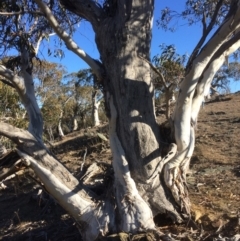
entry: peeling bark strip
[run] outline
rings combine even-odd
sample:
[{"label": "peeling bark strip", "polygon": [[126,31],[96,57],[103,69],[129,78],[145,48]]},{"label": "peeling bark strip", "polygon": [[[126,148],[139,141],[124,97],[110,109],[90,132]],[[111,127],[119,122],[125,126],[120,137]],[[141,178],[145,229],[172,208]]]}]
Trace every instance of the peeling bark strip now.
[{"label": "peeling bark strip", "polygon": [[111,117],[109,129],[110,141],[110,143],[113,156],[113,166],[115,174],[115,181],[116,195],[115,197],[117,202],[119,215],[120,215],[120,223],[119,230],[126,232],[135,233],[141,231],[155,229],[155,225],[153,219],[152,212],[150,208],[147,203],[143,200],[138,191],[135,183],[131,176],[128,163],[126,159],[125,153],[119,140],[116,132],[117,112],[113,103],[113,99],[111,95],[110,99]]}]

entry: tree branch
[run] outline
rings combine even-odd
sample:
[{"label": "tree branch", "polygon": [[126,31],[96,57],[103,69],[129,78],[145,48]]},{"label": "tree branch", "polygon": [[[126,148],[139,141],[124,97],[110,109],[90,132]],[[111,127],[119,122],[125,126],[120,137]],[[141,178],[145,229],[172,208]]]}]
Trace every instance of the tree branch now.
[{"label": "tree branch", "polygon": [[38,39],[35,47],[34,48],[35,53],[37,56],[41,42],[45,36],[45,34],[43,33],[41,33]]},{"label": "tree branch", "polygon": [[47,5],[40,0],[34,0],[39,6],[42,11],[49,22],[49,23],[54,30],[57,34],[64,42],[66,44],[67,48],[73,52],[82,59],[91,67],[93,71],[97,76],[100,81],[102,79],[103,69],[100,63],[99,63],[88,55],[87,53],[78,47],[78,46],[67,33],[63,30],[50,10]]},{"label": "tree branch", "polygon": [[166,83],[165,79],[161,72],[150,62],[146,59],[140,56],[138,57],[140,58],[147,62],[155,73],[160,77],[162,84],[163,84],[165,89],[168,89],[168,87]]},{"label": "tree branch", "polygon": [[13,88],[15,88],[15,87],[12,83],[5,79],[0,79],[0,81],[9,86]]},{"label": "tree branch", "polygon": [[0,181],[2,181],[8,177],[21,170],[19,167],[19,163],[20,165],[22,161],[20,160],[22,159],[18,159],[13,165],[8,168],[4,168],[4,169],[0,171]]},{"label": "tree branch", "polygon": [[201,38],[194,49],[188,61],[186,68],[186,71],[187,73],[191,66],[193,61],[199,52],[208,35],[212,29],[216,21],[218,14],[219,11],[222,5],[224,0],[219,0],[219,2],[217,4],[212,18],[211,21],[207,27],[205,31],[203,31],[203,34]]},{"label": "tree branch", "polygon": [[201,35],[204,35],[207,29],[206,18],[206,14],[204,10],[203,15],[202,21],[203,27],[203,34]]},{"label": "tree branch", "polygon": [[24,140],[28,140],[37,143],[37,142],[33,135],[28,132],[28,131],[20,129],[9,124],[8,123],[0,122],[0,127],[1,125],[0,131],[0,135],[2,135],[8,138],[14,142],[15,144],[19,145],[23,145],[24,141]]},{"label": "tree branch", "polygon": [[[240,47],[240,29],[238,29],[238,32],[230,39],[221,46],[212,57],[208,64],[205,68],[206,70],[213,61],[217,59],[224,53],[225,57],[234,52]],[[201,78],[198,80],[201,81]],[[205,69],[203,72],[204,73]],[[225,53],[224,52],[227,52]]]},{"label": "tree branch", "polygon": [[38,15],[43,15],[41,16],[45,15],[41,12],[39,11],[19,11],[17,12],[0,12],[0,15],[5,16],[11,16],[18,15],[29,14]]},{"label": "tree branch", "polygon": [[101,20],[103,19],[104,13],[104,12],[101,6],[96,3],[96,1],[90,0],[60,0],[60,2],[65,8],[83,18],[90,22],[93,26],[93,28],[96,28]]},{"label": "tree branch", "polygon": [[14,75],[12,71],[8,69],[3,65],[0,65],[0,75],[7,79],[8,80],[12,82],[12,81],[14,77]]}]

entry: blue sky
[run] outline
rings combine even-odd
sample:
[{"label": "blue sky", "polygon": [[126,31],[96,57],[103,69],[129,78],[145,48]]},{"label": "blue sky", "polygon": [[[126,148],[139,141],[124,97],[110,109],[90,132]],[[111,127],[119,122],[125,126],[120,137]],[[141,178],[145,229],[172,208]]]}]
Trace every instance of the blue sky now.
[{"label": "blue sky", "polygon": [[[159,0],[155,0],[154,21],[153,30],[153,34],[151,52],[152,57],[157,54],[160,50],[159,45],[163,43],[167,45],[174,44],[179,54],[190,54],[201,36],[202,30],[200,24],[196,24],[192,26],[189,26],[184,22],[180,20],[175,22],[176,30],[174,33],[165,31],[160,29],[156,26],[156,21],[160,15],[160,11],[167,6],[171,9],[178,11],[180,11],[184,9],[185,0],[170,0],[166,1]],[[94,34],[90,25],[90,24],[85,21],[83,21],[73,37],[74,41],[85,51],[92,57],[97,59],[99,58],[99,54],[94,41]],[[48,61],[59,62],[67,67],[67,72],[75,72],[83,68],[88,68],[88,65],[72,52],[64,48],[65,57],[60,60],[56,58],[52,57],[47,58]],[[234,92],[240,90],[240,81],[231,83],[231,91]],[[47,45],[42,50],[45,57],[47,52]],[[53,43],[53,38],[51,38],[51,46]]]}]

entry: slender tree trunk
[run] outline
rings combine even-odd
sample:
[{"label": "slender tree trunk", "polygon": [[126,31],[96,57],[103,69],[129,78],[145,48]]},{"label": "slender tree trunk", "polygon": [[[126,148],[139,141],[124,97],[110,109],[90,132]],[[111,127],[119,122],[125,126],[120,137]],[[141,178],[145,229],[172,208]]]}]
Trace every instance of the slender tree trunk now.
[{"label": "slender tree trunk", "polygon": [[[78,123],[77,118],[79,111],[80,107],[79,109],[79,105],[77,101],[78,97],[77,96],[77,91],[75,88],[75,107],[73,109],[73,117],[72,122],[73,126],[72,131],[76,131],[78,128]],[[76,86],[75,87],[76,89]]]},{"label": "slender tree trunk", "polygon": [[73,117],[73,129],[71,130],[75,131],[78,130],[78,124],[77,117],[75,114]]},{"label": "slender tree trunk", "polygon": [[[35,95],[34,85],[33,78],[31,72],[31,64],[29,60],[29,54],[27,48],[21,45],[21,58],[20,71],[19,76],[10,70],[5,68],[4,66],[0,65],[0,74],[6,78],[14,87],[17,91],[25,108],[28,115],[29,121],[28,129],[30,133],[32,133],[38,140],[42,141],[43,125],[43,121],[40,109],[39,109]],[[25,112],[23,118],[26,114]]]},{"label": "slender tree trunk", "polygon": [[31,72],[31,70],[29,72],[30,67],[29,56],[28,50],[23,46],[22,45],[21,54],[21,71],[19,75],[14,75],[13,80],[14,85],[16,89],[27,112],[29,120],[29,124],[28,128],[29,132],[33,134],[38,140],[42,141],[43,125],[43,121],[41,112],[38,106],[37,101],[35,95],[34,85],[33,78]]},{"label": "slender tree trunk", "polygon": [[63,131],[62,128],[62,124],[63,110],[61,110],[58,122],[58,132],[60,137],[63,138],[65,136]]},{"label": "slender tree trunk", "polygon": [[101,102],[100,100],[97,100],[97,90],[94,90],[93,94],[92,95],[92,112],[93,126],[99,126],[100,124],[99,115],[99,111],[98,113],[99,106]]},{"label": "slender tree trunk", "polygon": [[175,97],[173,92],[173,88],[172,87],[168,87],[170,88],[165,89],[166,105],[166,116],[167,120],[169,120],[171,116],[171,108],[170,108],[172,103],[175,102]]},{"label": "slender tree trunk", "polygon": [[51,142],[54,141],[54,136],[52,130],[52,126],[48,126],[47,128],[48,136],[49,134],[49,139]]}]

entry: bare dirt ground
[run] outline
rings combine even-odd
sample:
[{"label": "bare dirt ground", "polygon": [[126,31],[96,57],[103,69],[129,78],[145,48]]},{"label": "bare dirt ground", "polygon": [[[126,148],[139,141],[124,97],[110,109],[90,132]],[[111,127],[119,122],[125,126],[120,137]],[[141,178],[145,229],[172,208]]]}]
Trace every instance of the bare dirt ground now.
[{"label": "bare dirt ground", "polygon": [[[191,169],[188,178],[190,197],[192,204],[192,219],[186,224],[176,225],[161,216],[156,217],[156,223],[161,231],[167,234],[171,233],[171,237],[176,240],[187,241],[198,240],[204,241],[217,240],[221,237],[230,237],[240,233],[240,137],[240,93],[225,96],[206,103],[199,116],[196,133],[196,147],[191,163]],[[5,188],[0,189],[0,240],[46,240],[53,241],[62,240],[66,241],[81,240],[78,230],[74,222],[64,210],[51,198],[43,191],[43,187],[32,179],[29,172],[21,172],[13,178],[4,182]],[[108,142],[98,133],[102,133],[107,137],[107,125],[96,129],[88,129],[73,133],[53,146],[52,151],[77,177],[81,178],[84,171],[91,163],[97,163],[103,173],[109,175],[107,182],[111,182],[111,154]],[[101,193],[106,183],[99,186],[98,192]],[[81,172],[81,167],[87,149],[85,163]],[[103,180],[100,174],[98,180]]]}]

